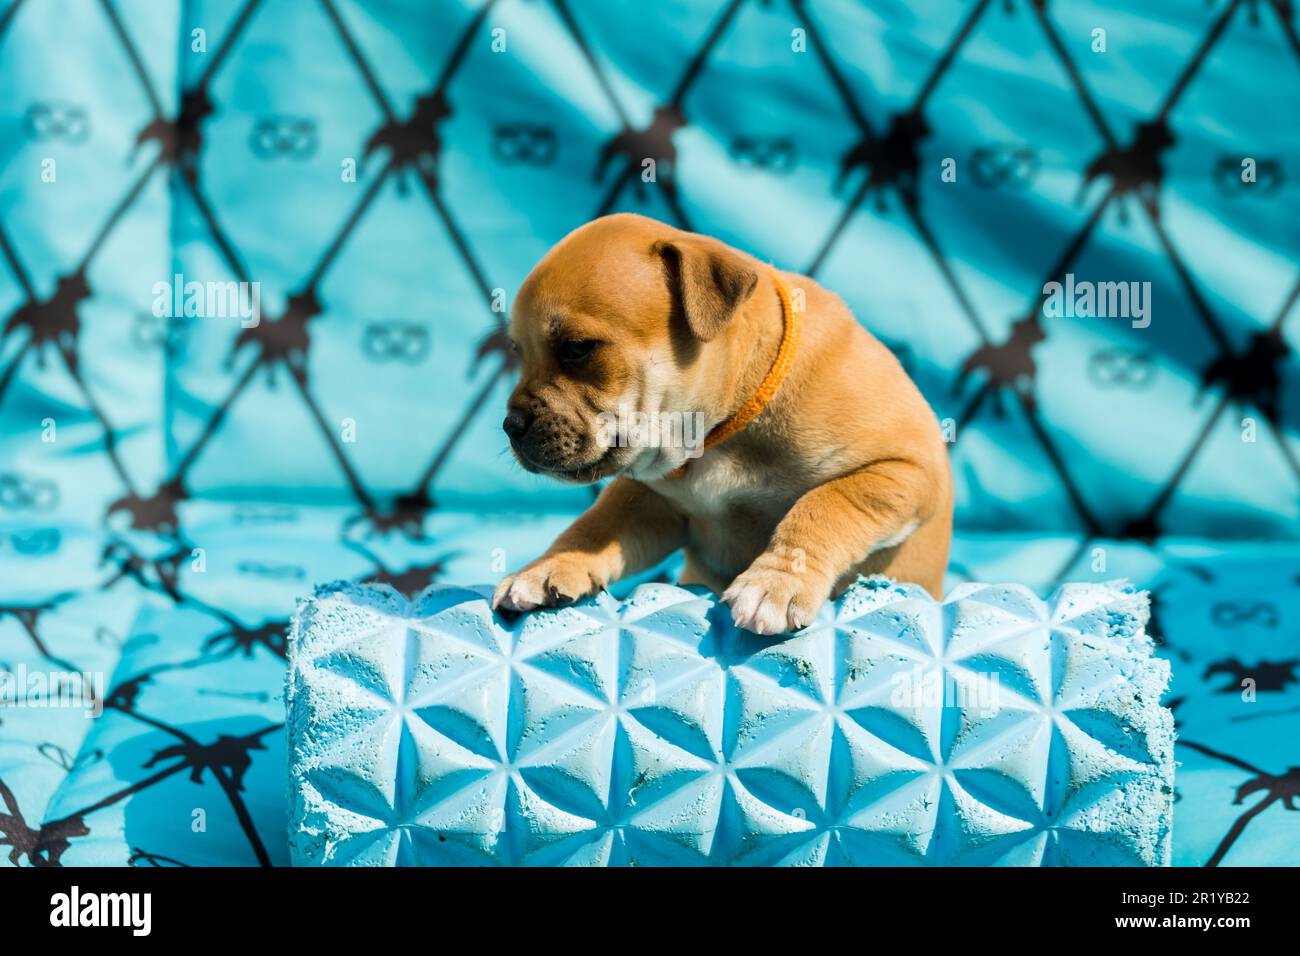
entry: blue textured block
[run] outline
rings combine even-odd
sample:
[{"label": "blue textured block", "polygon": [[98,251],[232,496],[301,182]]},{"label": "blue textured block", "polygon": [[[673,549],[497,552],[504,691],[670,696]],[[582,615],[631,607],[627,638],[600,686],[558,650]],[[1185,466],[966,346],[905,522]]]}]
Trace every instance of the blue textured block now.
[{"label": "blue textured block", "polygon": [[301,607],[293,626],[288,694],[292,859],[299,865],[542,864],[649,865],[743,864],[1167,865],[1173,782],[1172,715],[1158,703],[1168,681],[1168,664],[1150,656],[1146,594],[1120,584],[1066,586],[1046,603],[1021,587],[964,585],[938,603],[918,588],[875,579],[858,583],[798,635],[778,642],[737,630],[711,594],[665,585],[643,585],[624,603],[607,596],[505,623],[490,612],[486,590],[434,586],[412,603],[386,587],[330,585]]}]

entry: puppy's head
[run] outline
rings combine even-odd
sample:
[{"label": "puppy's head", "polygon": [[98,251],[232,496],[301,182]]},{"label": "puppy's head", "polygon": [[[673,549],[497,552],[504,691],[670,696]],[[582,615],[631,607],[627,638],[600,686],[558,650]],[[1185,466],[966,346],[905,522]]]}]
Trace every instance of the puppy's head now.
[{"label": "puppy's head", "polygon": [[596,219],[567,236],[548,253],[523,282],[512,314],[511,337],[521,359],[521,378],[510,399],[503,427],[517,459],[527,470],[581,484],[619,473],[641,478],[658,477],[698,454],[705,430],[728,412],[706,407],[718,384],[708,382],[708,350],[725,347],[725,333],[758,281],[758,263],[714,239],[687,233],[639,215],[620,214]]}]

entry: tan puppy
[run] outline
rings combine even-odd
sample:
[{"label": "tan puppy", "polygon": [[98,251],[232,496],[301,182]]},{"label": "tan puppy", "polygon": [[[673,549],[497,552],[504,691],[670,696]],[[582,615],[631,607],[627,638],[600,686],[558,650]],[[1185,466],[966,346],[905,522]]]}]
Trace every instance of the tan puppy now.
[{"label": "tan puppy", "polygon": [[[739,625],[761,634],[785,633],[809,624],[822,604],[860,574],[882,573],[940,595],[951,535],[952,497],[947,451],[935,415],[890,351],[860,326],[840,299],[803,275],[779,273],[801,315],[793,364],[764,409],[744,429],[700,454],[700,438],[746,405],[772,369],[786,326],[772,268],[712,238],[681,231],[645,217],[623,214],[596,219],[563,238],[538,264],[521,287],[510,328],[523,368],[503,425],[519,462],[530,471],[580,483],[619,475],[542,557],[500,583],[493,605],[515,611],[568,604],[685,549],[684,583],[703,584],[722,596]],[[636,421],[635,412],[684,425],[671,431],[644,429],[611,441],[612,420]],[[683,438],[668,445],[646,435]]]}]

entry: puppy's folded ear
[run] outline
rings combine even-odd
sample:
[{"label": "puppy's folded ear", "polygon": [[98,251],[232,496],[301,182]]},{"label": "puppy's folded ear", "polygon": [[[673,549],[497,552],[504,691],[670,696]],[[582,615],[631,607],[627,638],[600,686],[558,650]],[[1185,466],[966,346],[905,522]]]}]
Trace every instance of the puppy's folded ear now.
[{"label": "puppy's folded ear", "polygon": [[709,238],[693,236],[655,242],[651,250],[664,261],[670,287],[692,333],[698,339],[708,341],[715,337],[752,293],[758,281],[757,273],[747,261],[721,242]]}]

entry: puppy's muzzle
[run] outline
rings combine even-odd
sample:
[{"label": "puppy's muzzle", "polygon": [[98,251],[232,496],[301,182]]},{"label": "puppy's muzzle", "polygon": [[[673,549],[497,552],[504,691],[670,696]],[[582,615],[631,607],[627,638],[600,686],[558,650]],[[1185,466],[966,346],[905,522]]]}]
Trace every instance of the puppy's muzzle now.
[{"label": "puppy's muzzle", "polygon": [[560,416],[515,408],[510,410],[502,424],[516,456],[524,468],[532,472],[566,475],[591,467],[596,463],[588,460],[597,449],[589,449],[586,437],[582,430]]}]

